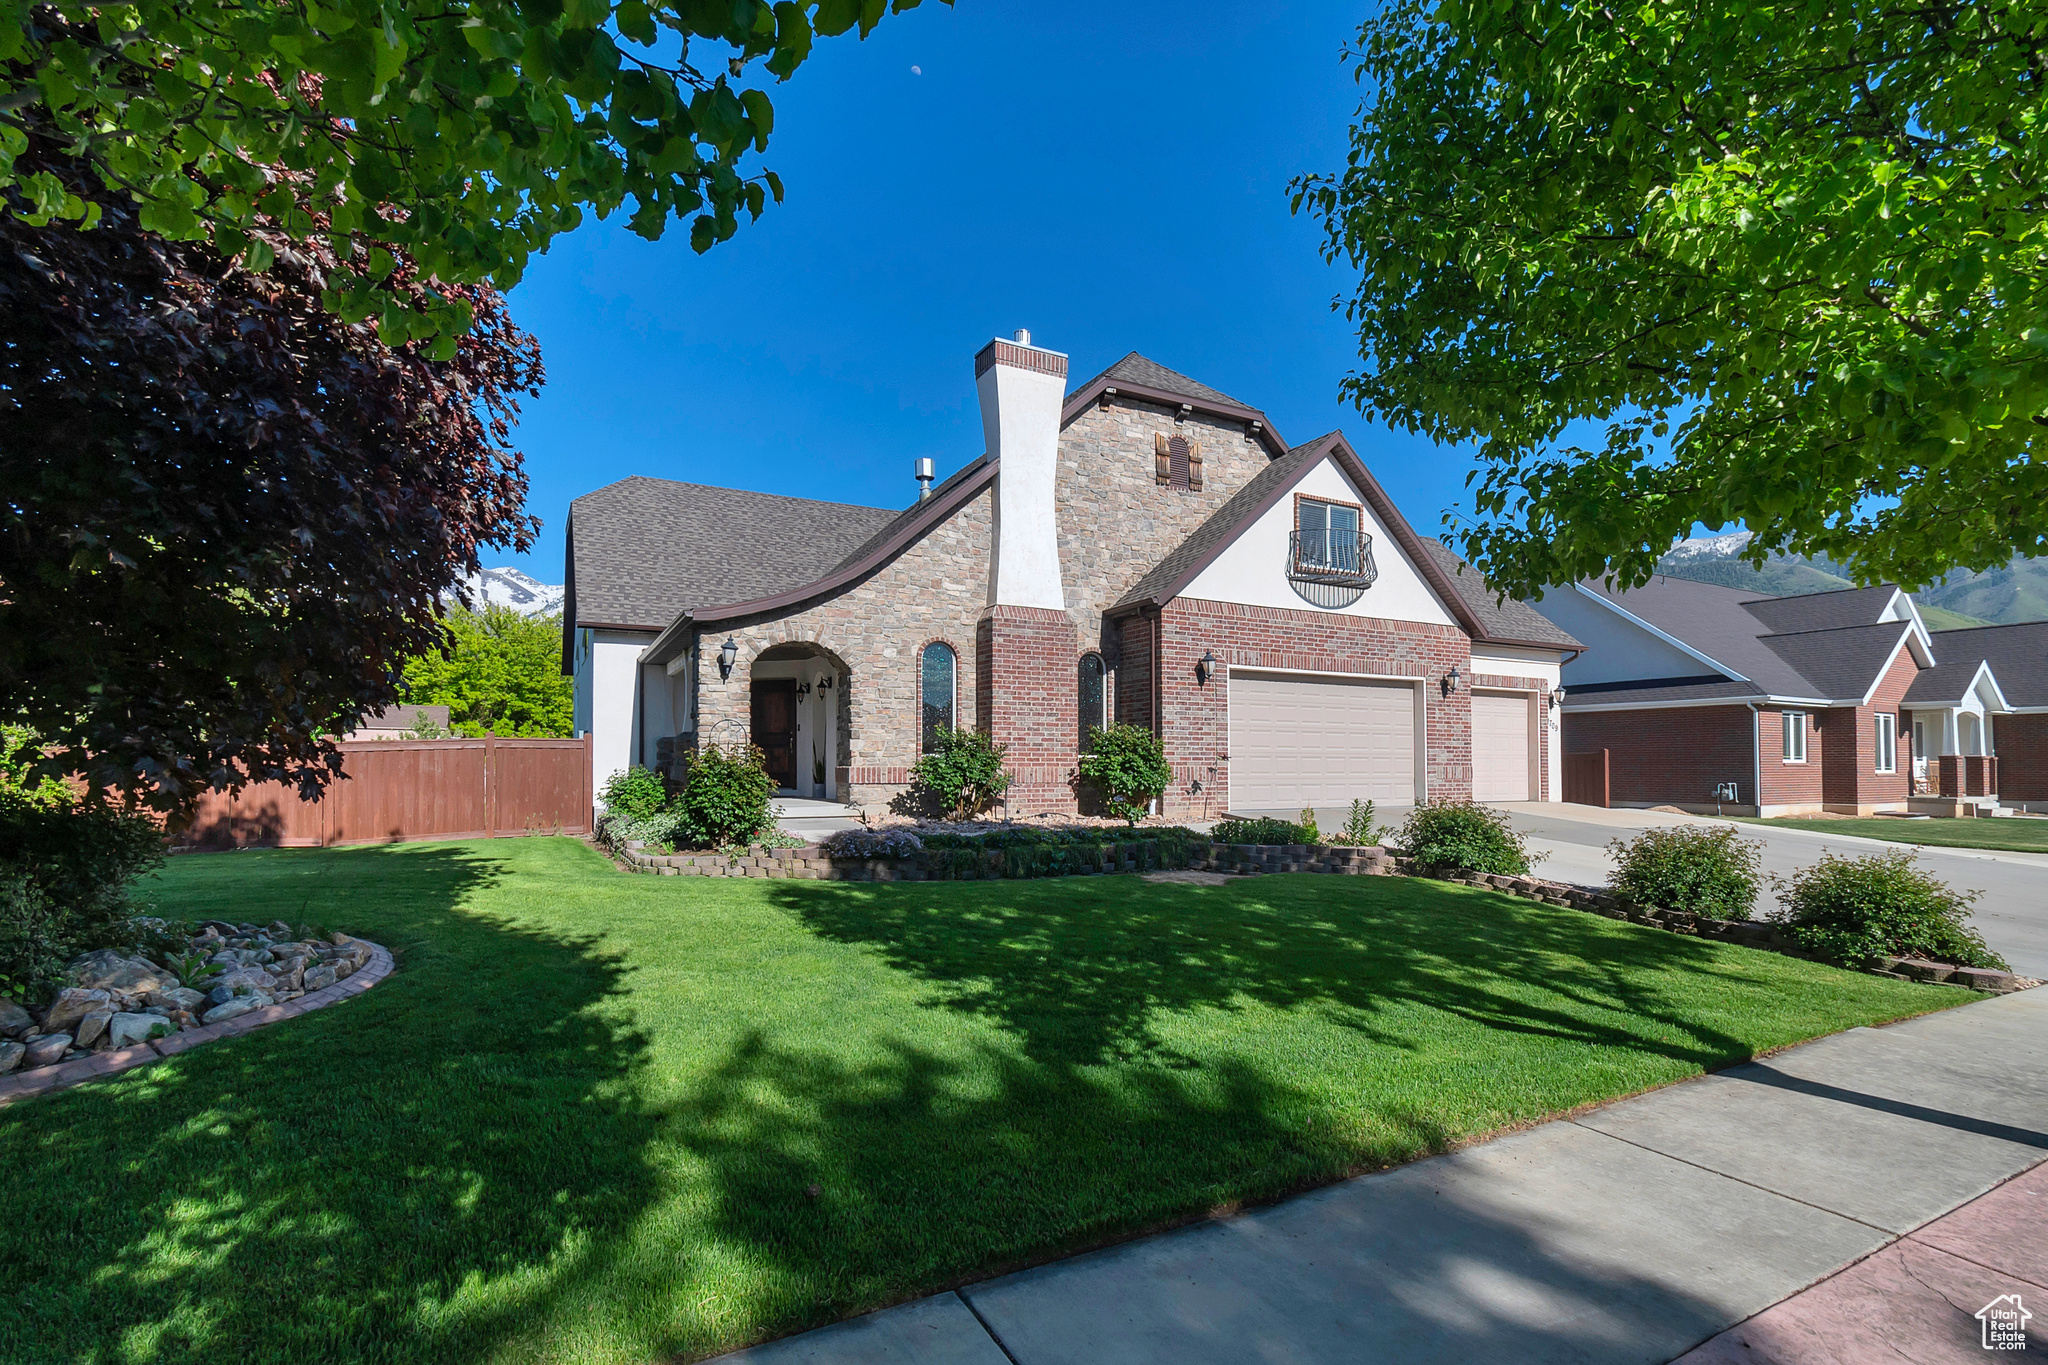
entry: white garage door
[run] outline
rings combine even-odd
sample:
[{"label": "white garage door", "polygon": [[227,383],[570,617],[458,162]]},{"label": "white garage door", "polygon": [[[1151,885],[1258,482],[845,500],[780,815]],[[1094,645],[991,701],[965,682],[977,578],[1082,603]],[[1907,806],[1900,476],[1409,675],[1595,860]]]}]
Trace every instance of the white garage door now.
[{"label": "white garage door", "polygon": [[1416,799],[1415,726],[1415,686],[1362,680],[1264,677],[1234,673],[1228,678],[1230,801],[1233,810],[1297,810],[1305,806],[1343,806],[1358,798],[1407,802]]},{"label": "white garage door", "polygon": [[1529,702],[1527,694],[1492,694],[1477,692],[1472,694],[1472,737],[1474,761],[1474,794],[1477,801],[1525,801],[1533,798],[1529,734]]}]

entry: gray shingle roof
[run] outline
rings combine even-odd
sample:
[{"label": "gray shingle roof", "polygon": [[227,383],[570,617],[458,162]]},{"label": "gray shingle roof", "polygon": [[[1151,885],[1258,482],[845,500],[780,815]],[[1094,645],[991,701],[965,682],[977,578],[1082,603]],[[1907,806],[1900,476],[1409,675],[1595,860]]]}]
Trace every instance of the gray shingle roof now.
[{"label": "gray shingle roof", "polygon": [[1776,697],[1829,701],[1863,697],[1912,623],[1878,620],[1897,590],[1891,585],[1793,597],[1761,597],[1752,590],[1659,576],[1643,586],[1620,593],[1590,579],[1581,585]]},{"label": "gray shingle roof", "polygon": [[1084,384],[1075,386],[1072,392],[1078,393],[1100,380],[1119,381],[1212,402],[1247,408],[1251,406],[1153,361],[1133,351]]},{"label": "gray shingle roof", "polygon": [[1883,584],[1874,587],[1780,597],[1759,597],[1751,590],[1745,608],[1772,632],[1790,633],[1866,625],[1877,620],[1898,591],[1893,585]]},{"label": "gray shingle roof", "polygon": [[1703,702],[1760,699],[1768,694],[1753,684],[1715,675],[1568,685],[1563,705],[1567,709],[1623,704],[1634,705],[1694,701]]},{"label": "gray shingle roof", "polygon": [[570,503],[566,624],[595,623],[661,630],[684,610],[755,598],[798,586],[819,576],[899,515],[896,510],[827,502],[633,476],[580,497]]},{"label": "gray shingle roof", "polygon": [[1940,661],[1933,668],[1921,671],[1903,698],[1905,704],[1931,706],[1956,703],[1962,700],[1985,661],[1979,653],[1959,653],[1950,658],[1937,657]]},{"label": "gray shingle roof", "polygon": [[1565,648],[1582,648],[1581,643],[1553,622],[1519,599],[1496,600],[1497,596],[1481,572],[1461,559],[1453,550],[1437,541],[1424,538],[1420,543],[1450,580],[1463,602],[1483,627],[1486,638],[1555,645]]},{"label": "gray shingle roof", "polygon": [[1111,611],[1151,600],[1172,590],[1190,570],[1204,562],[1214,550],[1233,539],[1243,525],[1272,495],[1276,488],[1283,489],[1301,475],[1306,466],[1320,459],[1339,434],[1334,432],[1294,448],[1262,469],[1142,577],[1111,607]]},{"label": "gray shingle roof", "polygon": [[1880,675],[1911,626],[1909,622],[1889,621],[1872,624],[1762,636],[1760,640],[1812,686],[1812,695],[1828,699],[1861,698]]},{"label": "gray shingle roof", "polygon": [[[1921,694],[1919,683],[1928,683],[1932,690],[1922,695],[1931,699],[1954,700],[1966,688],[1978,660],[1988,661],[2002,693],[2010,704],[2017,707],[2048,706],[2048,622],[2032,622],[1941,631],[1932,634],[1940,679],[1923,674],[1912,693]],[[1947,680],[1948,669],[1966,668],[1960,679]],[[1954,682],[1946,693],[1939,691],[1948,681]]]}]

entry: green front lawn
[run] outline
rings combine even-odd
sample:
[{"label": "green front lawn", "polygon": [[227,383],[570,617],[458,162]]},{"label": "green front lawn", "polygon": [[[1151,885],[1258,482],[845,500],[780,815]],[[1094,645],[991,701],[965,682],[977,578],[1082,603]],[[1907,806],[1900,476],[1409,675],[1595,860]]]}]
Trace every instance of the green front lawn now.
[{"label": "green front lawn", "polygon": [[1471,1136],[1683,1077],[1813,1035],[1961,1003],[1967,995],[1690,939],[1462,887],[1392,878],[1267,877],[1211,888],[1113,878],[878,886],[624,876],[576,841],[534,839],[179,857],[152,893],[168,914],[324,922],[391,945],[400,970],[359,999],[119,1078],[0,1110],[0,1359],[12,1361],[646,1361],[708,1354],[1046,1256],[1438,1150]]},{"label": "green front lawn", "polygon": [[1824,819],[1779,817],[1767,819],[1744,818],[1743,823],[1801,829],[1841,836],[1851,836],[1927,846],[1959,847],[2030,852],[2048,852],[2048,820],[2022,817],[1994,818],[1938,818],[1921,820],[1877,817]]}]

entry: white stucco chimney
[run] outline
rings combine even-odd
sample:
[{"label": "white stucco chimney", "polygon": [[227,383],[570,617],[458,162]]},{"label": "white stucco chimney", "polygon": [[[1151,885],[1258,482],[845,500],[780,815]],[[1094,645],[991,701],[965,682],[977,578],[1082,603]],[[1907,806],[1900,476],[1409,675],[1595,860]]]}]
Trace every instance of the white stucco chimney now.
[{"label": "white stucco chimney", "polygon": [[975,368],[988,455],[1001,461],[996,487],[995,568],[990,604],[1065,610],[1058,546],[1055,497],[1059,429],[1068,365],[1068,356],[1032,345],[1027,331],[1018,330],[1014,341],[992,340],[977,354]]}]

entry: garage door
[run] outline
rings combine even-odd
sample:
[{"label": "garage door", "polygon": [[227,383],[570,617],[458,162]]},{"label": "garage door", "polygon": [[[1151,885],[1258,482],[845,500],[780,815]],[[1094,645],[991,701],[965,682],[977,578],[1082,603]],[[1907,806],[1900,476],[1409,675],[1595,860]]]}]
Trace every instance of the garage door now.
[{"label": "garage door", "polygon": [[1297,810],[1305,806],[1342,806],[1357,798],[1406,802],[1416,798],[1414,685],[1356,680],[1263,677],[1234,673],[1229,677],[1230,803],[1233,810]]},{"label": "garage door", "polygon": [[1475,800],[1483,801],[1526,801],[1532,798],[1531,765],[1529,735],[1529,702],[1527,694],[1492,694],[1476,692],[1472,696],[1472,710]]}]

